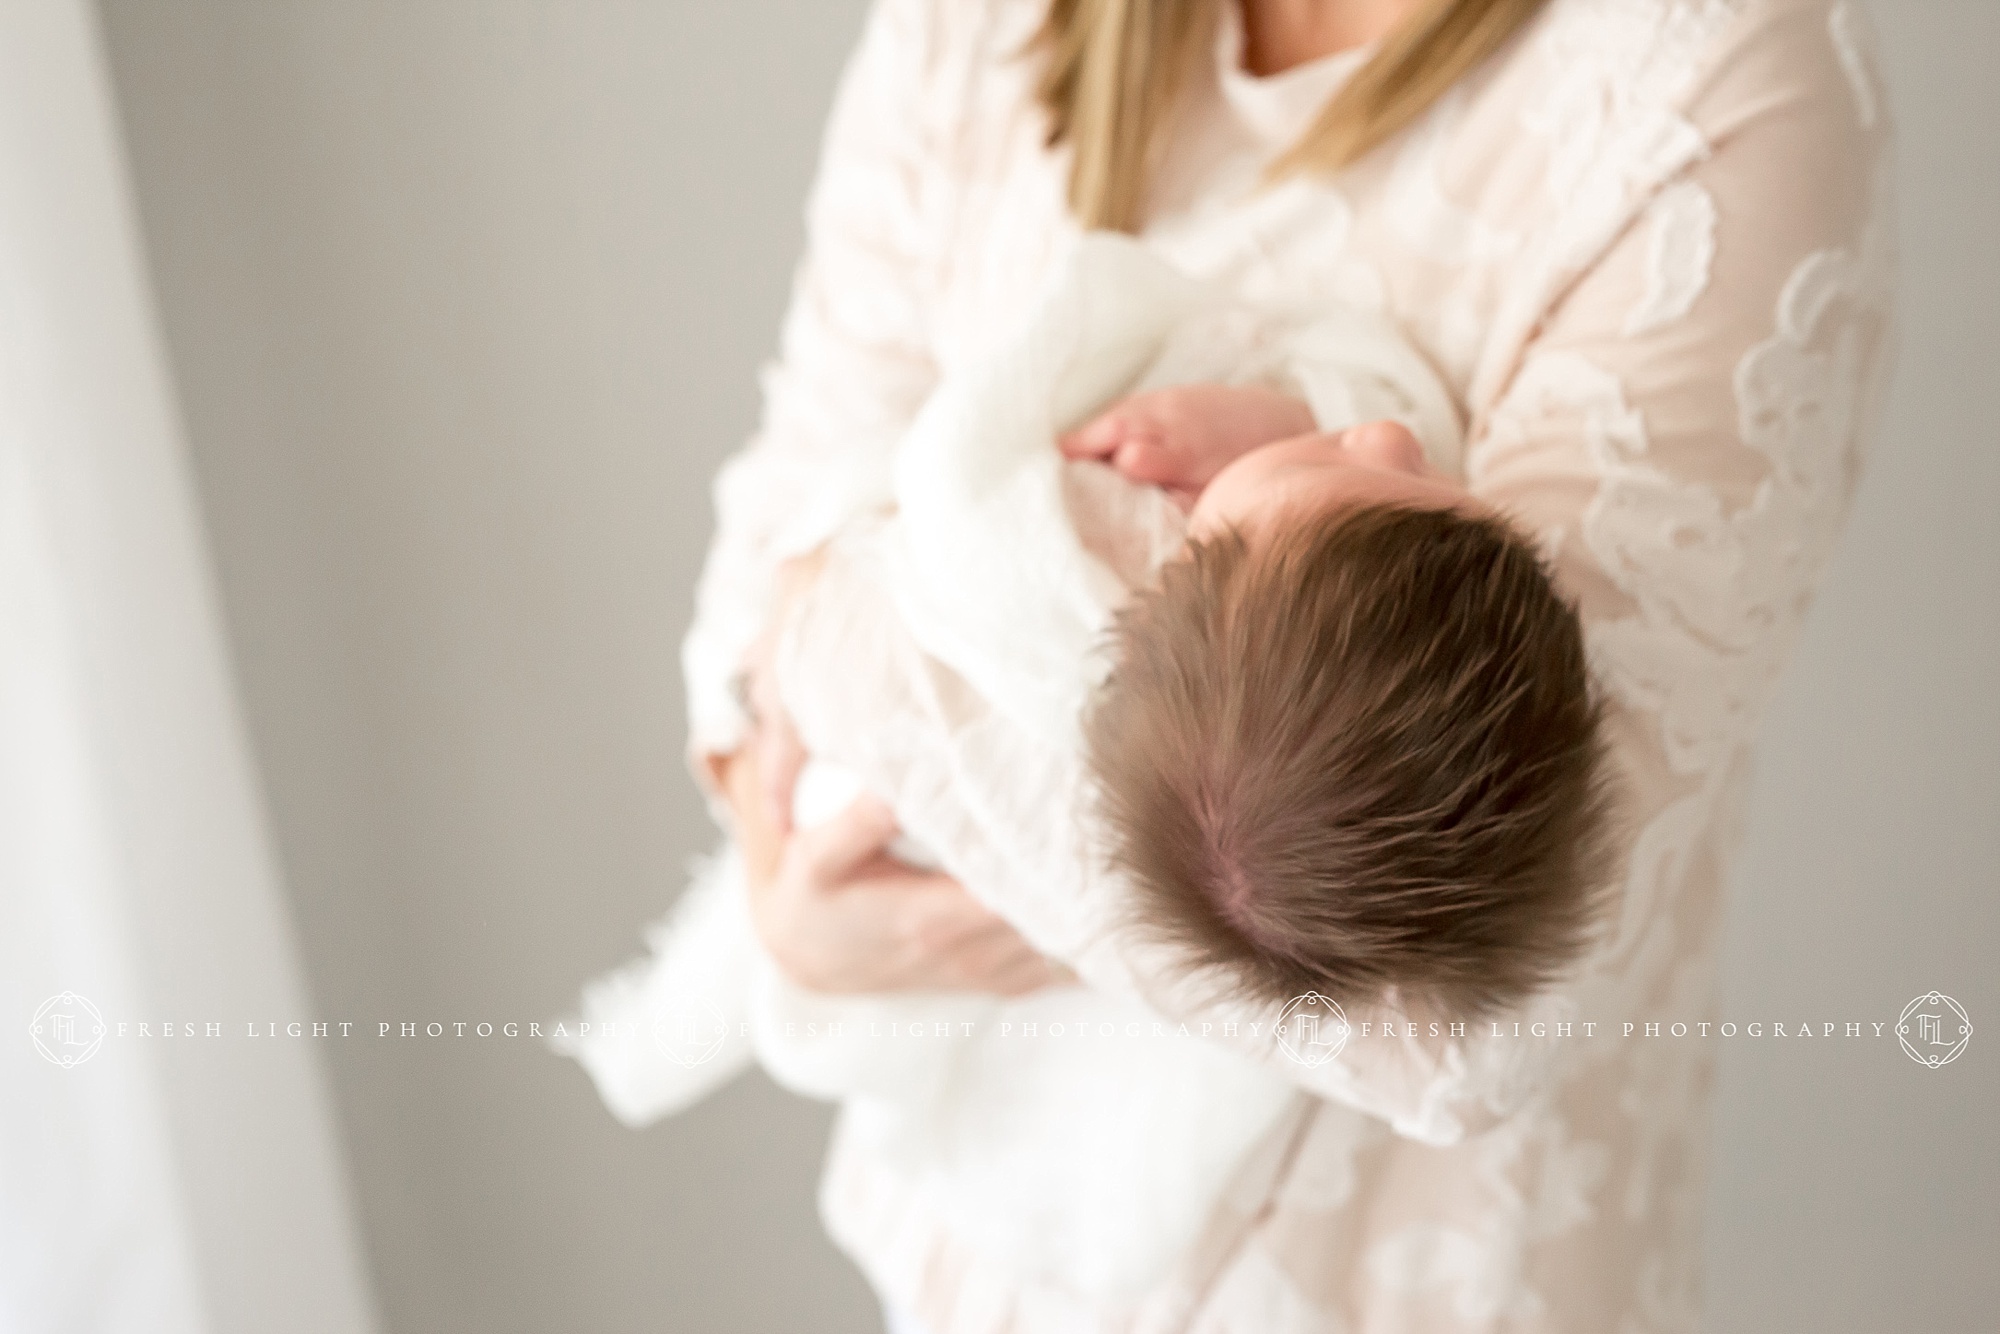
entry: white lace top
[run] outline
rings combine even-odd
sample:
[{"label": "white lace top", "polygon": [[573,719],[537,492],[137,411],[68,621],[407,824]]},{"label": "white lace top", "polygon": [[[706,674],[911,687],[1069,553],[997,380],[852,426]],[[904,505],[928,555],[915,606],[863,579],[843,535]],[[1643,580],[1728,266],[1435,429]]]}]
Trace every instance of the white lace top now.
[{"label": "white lace top", "polygon": [[[1308,1069],[1273,1048],[1266,1017],[1204,1003],[1106,926],[1063,943],[1084,977],[1284,1069],[1302,1091],[1170,1281],[1112,1310],[1009,1273],[951,1227],[891,1159],[838,1134],[822,1195],[829,1226],[885,1293],[940,1334],[966,1330],[1693,1329],[1712,1046],[1670,1029],[1711,1019],[1720,891],[1754,728],[1844,518],[1881,379],[1890,295],[1885,115],[1862,14],[1846,0],[1553,0],[1528,29],[1414,126],[1341,176],[1262,186],[1261,166],[1293,140],[1358,56],[1333,57],[1263,81],[1242,74],[1234,14],[1219,32],[1215,65],[1191,89],[1153,197],[1145,238],[1182,267],[1256,295],[1314,293],[1384,311],[1439,365],[1466,412],[1468,483],[1537,536],[1584,618],[1621,779],[1629,835],[1602,941],[1572,982],[1497,1024],[1452,1030],[1452,1017],[1362,1013],[1340,1059]],[[717,481],[719,526],[685,653],[696,748],[730,749],[741,733],[727,681],[763,621],[775,561],[828,539],[857,495],[877,493],[895,441],[940,372],[996,322],[1015,319],[1073,224],[1063,208],[1064,156],[1045,150],[1025,46],[1041,0],[880,0],[834,109],[782,353],[767,377],[764,428]],[[785,672],[811,747],[860,769],[971,889],[1030,879],[1044,892],[1115,904],[1118,890],[1075,834],[1076,765],[998,726],[907,640],[867,561],[836,561],[790,636]]]}]

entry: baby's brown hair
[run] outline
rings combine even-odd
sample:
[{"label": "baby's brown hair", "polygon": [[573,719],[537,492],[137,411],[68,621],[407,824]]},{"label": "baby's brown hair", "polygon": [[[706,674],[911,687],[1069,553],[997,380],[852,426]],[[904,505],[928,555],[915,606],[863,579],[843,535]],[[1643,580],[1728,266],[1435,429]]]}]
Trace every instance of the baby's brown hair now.
[{"label": "baby's brown hair", "polygon": [[1233,532],[1196,543],[1119,616],[1113,634],[1116,666],[1086,719],[1086,743],[1115,864],[1136,883],[1141,927],[1250,996],[1276,1005],[1311,990],[1345,1003],[1398,987],[1404,1000],[1471,1018],[1518,1000],[1555,977],[1585,946],[1605,859],[1609,805],[1599,706],[1589,681],[1580,623],[1528,543],[1500,518],[1379,504],[1278,522],[1252,542]]}]

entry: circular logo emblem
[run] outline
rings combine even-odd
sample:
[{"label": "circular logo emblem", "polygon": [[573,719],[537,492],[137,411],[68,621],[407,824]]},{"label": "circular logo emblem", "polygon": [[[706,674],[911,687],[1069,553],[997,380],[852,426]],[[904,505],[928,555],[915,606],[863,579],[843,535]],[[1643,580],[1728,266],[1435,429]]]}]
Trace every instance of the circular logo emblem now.
[{"label": "circular logo emblem", "polygon": [[1914,1060],[1930,1068],[1936,1068],[1951,1063],[1965,1050],[1973,1030],[1967,1012],[1954,998],[1932,991],[1914,998],[1904,1009],[1897,1023],[1897,1034],[1903,1050]]},{"label": "circular logo emblem", "polygon": [[86,997],[65,991],[44,1001],[36,1012],[30,1026],[30,1033],[36,1049],[46,1060],[66,1068],[82,1064],[97,1053],[107,1028],[98,1010]]},{"label": "circular logo emblem", "polygon": [[728,1025],[719,1011],[707,1001],[678,998],[667,1001],[652,1025],[652,1037],[657,1048],[670,1060],[683,1067],[692,1067],[708,1061],[719,1053],[728,1034]]},{"label": "circular logo emblem", "polygon": [[1348,1021],[1338,1003],[1315,992],[1309,992],[1291,1000],[1281,1012],[1277,1026],[1278,1039],[1282,1048],[1291,1059],[1310,1067],[1322,1065],[1334,1059],[1344,1047],[1350,1032]]}]

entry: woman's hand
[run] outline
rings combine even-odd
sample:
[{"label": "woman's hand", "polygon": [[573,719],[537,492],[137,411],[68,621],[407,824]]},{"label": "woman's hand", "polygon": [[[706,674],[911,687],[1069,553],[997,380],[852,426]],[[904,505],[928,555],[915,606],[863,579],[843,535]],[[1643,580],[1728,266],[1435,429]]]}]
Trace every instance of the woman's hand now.
[{"label": "woman's hand", "polygon": [[761,940],[787,975],[804,988],[830,993],[942,990],[1017,995],[1070,979],[1068,972],[1044,958],[1002,919],[978,903],[951,877],[917,870],[890,857],[883,849],[897,832],[893,816],[884,802],[864,796],[827,824],[789,834],[773,819],[769,785],[761,774],[758,749],[754,745],[716,762],[717,773],[735,816],[737,840],[745,858],[752,919]]}]

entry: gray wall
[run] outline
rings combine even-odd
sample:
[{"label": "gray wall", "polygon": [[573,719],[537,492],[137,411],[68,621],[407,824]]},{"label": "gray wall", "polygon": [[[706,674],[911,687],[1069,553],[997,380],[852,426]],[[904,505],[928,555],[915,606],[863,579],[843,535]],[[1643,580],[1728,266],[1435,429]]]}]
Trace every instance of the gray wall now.
[{"label": "gray wall", "polygon": [[[244,684],[314,989],[325,1017],[365,1022],[539,1021],[573,1002],[579,982],[633,954],[710,830],[685,774],[677,646],[709,524],[707,477],[755,423],[755,368],[774,345],[821,120],[862,6],[817,0],[757,4],[144,0],[103,9],[152,258]],[[527,1041],[452,1039],[327,1044],[382,1306],[403,1334],[872,1329],[866,1286],[821,1236],[812,1200],[827,1117],[760,1081],[748,1081],[674,1124],[636,1135],[612,1123],[579,1070]]]},{"label": "gray wall", "polygon": [[[537,1020],[568,1003],[579,980],[627,956],[709,833],[685,778],[675,649],[708,525],[706,478],[755,419],[754,369],[773,344],[820,121],[860,0],[303,2],[104,0],[107,37],[239,662],[321,1016],[371,1023]],[[1936,986],[2000,1030],[1995,971],[2000,741],[1992,664],[2000,654],[2000,482],[1995,421],[2000,185],[1989,147],[2000,122],[2000,8],[1985,0],[1876,6],[1906,146],[1907,334],[1891,419],[1845,546],[1771,721],[1727,946],[1726,1008],[1744,1018],[1882,1017]],[[871,1329],[867,1291],[819,1234],[810,1203],[825,1116],[755,1080],[650,1133],[616,1129],[577,1072],[524,1041],[451,1039],[327,1044],[382,1303],[398,1332]],[[1891,1047],[1726,1050],[1709,1249],[1717,1330],[1988,1329],[2000,1297],[2000,1164],[1990,1138],[1996,1031],[1946,1071],[1921,1071]]]},{"label": "gray wall", "polygon": [[1935,987],[1967,1005],[1977,1035],[1955,1065],[1928,1072],[1886,1044],[1859,1053],[1830,1042],[1728,1048],[1720,1074],[1709,1240],[1713,1327],[1719,1331],[1985,1331],[2000,1325],[2000,1155],[1993,1133],[2000,1083],[2000,660],[2000,364],[2000,161],[1992,149],[2000,130],[2000,5],[1990,0],[1881,0],[1871,5],[1900,138],[1902,285],[1898,378],[1850,526],[1770,716],[1724,946],[1724,1010],[1741,1019],[1892,1020],[1911,998]]}]

